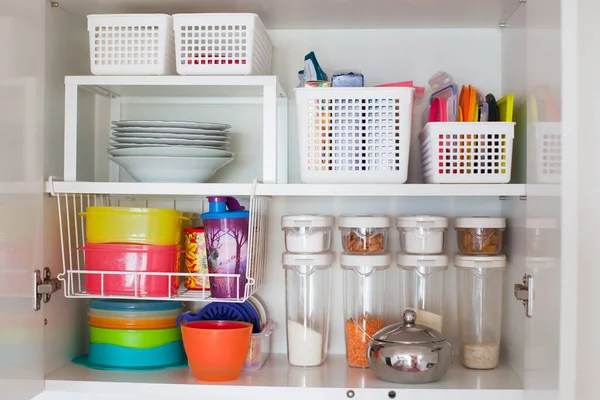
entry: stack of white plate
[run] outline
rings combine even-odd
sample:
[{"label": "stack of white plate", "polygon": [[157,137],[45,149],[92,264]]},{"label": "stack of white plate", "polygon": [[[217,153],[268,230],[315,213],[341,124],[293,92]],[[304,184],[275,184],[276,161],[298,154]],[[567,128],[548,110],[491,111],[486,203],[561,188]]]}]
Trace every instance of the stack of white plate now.
[{"label": "stack of white plate", "polygon": [[114,121],[111,135],[110,148],[108,149],[109,159],[123,167],[135,180],[142,182],[205,182],[213,176],[216,171],[233,160],[235,154],[229,151],[229,137],[228,132],[230,125],[220,123],[176,121]]}]

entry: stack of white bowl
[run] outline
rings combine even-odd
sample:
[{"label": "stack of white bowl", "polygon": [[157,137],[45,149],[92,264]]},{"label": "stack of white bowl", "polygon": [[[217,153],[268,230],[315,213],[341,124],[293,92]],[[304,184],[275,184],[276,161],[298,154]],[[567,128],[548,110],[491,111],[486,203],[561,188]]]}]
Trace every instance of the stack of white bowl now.
[{"label": "stack of white bowl", "polygon": [[109,152],[109,159],[120,165],[135,179],[140,182],[205,182],[213,176],[215,172],[233,160],[235,155],[228,150],[229,146],[229,133],[230,125],[220,123],[177,121],[117,121],[113,122]]}]

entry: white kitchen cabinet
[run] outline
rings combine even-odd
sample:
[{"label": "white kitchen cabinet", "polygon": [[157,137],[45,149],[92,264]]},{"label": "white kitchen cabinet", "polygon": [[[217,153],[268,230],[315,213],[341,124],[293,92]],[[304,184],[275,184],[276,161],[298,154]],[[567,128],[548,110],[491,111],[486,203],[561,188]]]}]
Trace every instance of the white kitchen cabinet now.
[{"label": "white kitchen cabinet", "polygon": [[[592,19],[599,11],[593,0],[516,0],[330,1],[253,0],[249,2],[129,0],[0,0],[0,219],[0,391],[2,399],[133,399],[159,399],[170,396],[224,399],[246,396],[266,398],[365,399],[407,398],[440,399],[534,399],[587,400],[599,396],[594,384],[594,361],[600,354],[594,335],[597,322],[592,318],[599,295],[595,256],[599,215],[595,200],[600,191],[595,164],[600,137],[594,117],[599,104],[594,91],[599,85],[595,72],[600,65],[594,45],[599,33]],[[33,272],[49,266],[54,276],[63,271],[56,202],[49,192],[104,194],[132,201],[158,201],[178,197],[180,206],[201,210],[203,194],[249,195],[265,167],[264,158],[240,150],[246,161],[218,175],[218,184],[145,184],[117,182],[104,155],[112,99],[96,92],[78,91],[77,110],[65,109],[65,75],[83,75],[82,81],[102,88],[102,77],[89,77],[86,13],[129,12],[256,12],[263,18],[275,47],[273,72],[289,98],[289,126],[288,183],[258,184],[256,194],[271,197],[266,283],[258,291],[276,324],[271,358],[262,370],[244,374],[236,383],[215,385],[198,383],[186,369],[145,373],[99,372],[72,365],[70,359],[85,349],[86,301],[66,298],[59,292],[37,312],[33,310]],[[339,267],[334,273],[331,355],[323,367],[304,369],[289,367],[285,356],[284,281],[279,257],[284,250],[280,216],[300,212],[327,213],[380,212],[391,216],[416,213],[505,216],[509,223],[507,254],[509,262],[505,279],[501,367],[492,371],[469,371],[456,363],[441,382],[419,386],[401,386],[379,381],[370,372],[350,369],[345,366]],[[516,182],[506,185],[421,185],[418,146],[419,117],[415,118],[408,185],[306,185],[299,183],[293,91],[304,54],[313,49],[328,72],[338,68],[362,68],[369,85],[412,79],[422,86],[438,69],[450,72],[458,82],[471,83],[491,93],[515,93],[517,99]],[[261,103],[239,92],[209,96],[214,101],[174,101],[167,107],[152,101],[123,103],[118,112],[129,117],[195,118],[228,119],[243,134],[240,147],[262,140],[264,118]],[[531,95],[541,90],[553,93],[563,107],[560,121],[533,115]],[[447,279],[446,335],[457,343],[455,275],[451,266]],[[525,273],[533,277],[533,316],[526,319],[524,308],[513,296],[513,283],[520,283]],[[562,169],[542,170],[544,151],[534,152],[539,132],[539,141],[560,145],[562,133]],[[64,150],[65,114],[78,113],[76,153]],[[556,227],[544,251],[535,251],[531,229],[549,224]],[[392,273],[390,303],[398,303],[397,274]],[[77,171],[64,171],[64,159],[77,159]],[[455,234],[449,231],[448,255],[456,251]],[[398,251],[397,231],[391,230],[392,251]],[[77,179],[47,183],[50,175]],[[339,235],[335,232],[334,249],[340,251]],[[389,318],[399,317],[400,309],[393,309]],[[282,147],[271,147],[279,155],[286,153]],[[286,181],[277,171],[278,182]],[[197,98],[206,94],[199,88]],[[222,101],[242,97],[247,100]]]}]

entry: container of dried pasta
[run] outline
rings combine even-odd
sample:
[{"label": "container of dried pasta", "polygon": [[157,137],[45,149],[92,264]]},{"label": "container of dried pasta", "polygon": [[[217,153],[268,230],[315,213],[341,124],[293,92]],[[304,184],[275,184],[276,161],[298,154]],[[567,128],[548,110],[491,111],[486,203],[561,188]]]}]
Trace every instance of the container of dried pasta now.
[{"label": "container of dried pasta", "polygon": [[387,241],[390,224],[390,218],[383,215],[349,215],[345,216],[340,216],[338,224],[342,237],[342,244],[345,252],[356,254],[370,254],[385,253],[387,246]]},{"label": "container of dried pasta", "polygon": [[503,287],[503,277],[506,266],[506,259],[505,255],[495,256],[474,256],[456,255],[454,259],[454,265],[457,271],[458,317],[461,339],[461,346],[460,350],[461,362],[466,368],[483,370],[497,368],[499,360],[502,319]]},{"label": "container of dried pasta", "polygon": [[385,306],[386,270],[390,267],[391,257],[389,253],[366,255],[357,255],[343,252],[340,256],[340,262],[344,276],[343,281],[346,350],[347,362],[350,367],[361,368],[368,368],[367,348],[372,336],[385,326],[383,319]]},{"label": "container of dried pasta", "polygon": [[503,236],[506,226],[506,222],[505,218],[478,217],[468,217],[466,218],[456,218],[455,223],[455,228],[457,232],[457,237],[458,247],[461,253],[465,255],[496,255],[501,253],[503,248]]}]

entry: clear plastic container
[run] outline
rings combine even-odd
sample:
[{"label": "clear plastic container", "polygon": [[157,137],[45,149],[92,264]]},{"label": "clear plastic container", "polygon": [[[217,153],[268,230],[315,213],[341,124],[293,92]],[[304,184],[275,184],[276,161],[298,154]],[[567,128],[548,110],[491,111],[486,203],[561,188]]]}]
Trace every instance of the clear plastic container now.
[{"label": "clear plastic container", "polygon": [[470,256],[456,255],[454,261],[455,267],[457,268],[458,312],[461,336],[461,362],[465,367],[473,369],[492,369],[498,366],[499,358],[502,318],[503,277],[507,259],[504,255],[496,256]]},{"label": "clear plastic container", "polygon": [[475,217],[470,217],[466,218],[456,218],[455,223],[455,228],[457,232],[457,237],[458,247],[461,253],[467,255],[496,255],[501,253],[503,248],[503,236],[506,226],[505,218]]},{"label": "clear plastic container", "polygon": [[403,297],[402,310],[411,309],[416,310],[417,316],[417,320],[420,324],[428,326],[438,331],[443,332],[443,319],[445,300],[444,294],[445,290],[445,273],[448,268],[448,258],[444,255],[414,255],[398,254],[397,261],[398,267],[402,268],[402,278]]},{"label": "clear plastic container", "polygon": [[252,334],[252,337],[249,350],[247,356],[243,369],[246,370],[255,370],[261,368],[267,360],[270,353],[271,343],[271,337],[274,327],[272,322],[269,320],[260,333]]},{"label": "clear plastic container", "polygon": [[559,247],[558,244],[558,233],[556,220],[551,218],[528,218],[526,221],[526,233],[527,237],[526,241],[527,245],[527,255],[533,257],[548,257],[554,255]]},{"label": "clear plastic container", "polygon": [[385,253],[387,246],[387,240],[390,224],[390,220],[387,216],[379,215],[355,215],[351,216],[341,216],[339,219],[339,227],[342,237],[342,244],[345,252],[354,254],[377,253]]},{"label": "clear plastic container", "polygon": [[340,257],[340,263],[344,271],[344,306],[346,350],[347,362],[350,367],[368,368],[367,349],[371,337],[378,331],[384,327],[386,272],[390,265],[391,257],[389,253],[373,255],[358,255],[343,253]]},{"label": "clear plastic container", "polygon": [[444,253],[445,235],[448,224],[447,218],[443,217],[423,215],[424,216],[402,216],[397,218],[396,222],[397,228],[400,234],[400,244],[401,248],[405,253],[412,254],[439,254]]},{"label": "clear plastic container", "polygon": [[318,366],[324,362],[327,355],[329,331],[331,283],[331,266],[333,262],[333,253],[311,254],[303,254],[283,253],[283,266],[286,271],[286,321],[288,360],[291,365],[303,367]]},{"label": "clear plastic container", "polygon": [[286,251],[294,253],[319,253],[329,251],[331,244],[331,233],[334,220],[333,216],[313,215],[291,215],[282,217],[282,229],[285,233],[285,241]]}]

